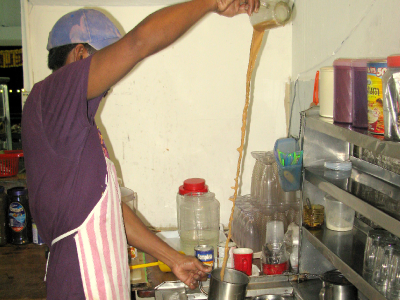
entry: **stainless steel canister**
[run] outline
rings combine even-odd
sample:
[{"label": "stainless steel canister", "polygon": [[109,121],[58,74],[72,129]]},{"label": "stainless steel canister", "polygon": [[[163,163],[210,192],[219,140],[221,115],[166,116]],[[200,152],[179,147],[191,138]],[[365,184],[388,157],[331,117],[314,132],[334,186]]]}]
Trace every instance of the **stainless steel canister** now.
[{"label": "stainless steel canister", "polygon": [[352,300],[357,299],[357,291],[356,287],[351,284],[338,270],[334,270],[324,273],[321,277],[323,282],[323,286],[319,294],[319,300]]},{"label": "stainless steel canister", "polygon": [[223,280],[220,278],[221,268],[217,268],[212,271],[208,293],[206,293],[200,284],[201,291],[208,296],[208,300],[244,300],[246,296],[246,292],[249,281],[249,277],[245,273],[232,269],[226,268]]}]

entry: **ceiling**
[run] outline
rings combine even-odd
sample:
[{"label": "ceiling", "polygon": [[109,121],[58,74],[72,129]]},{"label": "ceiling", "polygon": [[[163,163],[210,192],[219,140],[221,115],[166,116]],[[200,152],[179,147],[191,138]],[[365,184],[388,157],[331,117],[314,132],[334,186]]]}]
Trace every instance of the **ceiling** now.
[{"label": "ceiling", "polygon": [[33,5],[38,5],[61,6],[154,6],[152,5],[163,6],[170,5],[175,3],[182,2],[178,0],[27,0]]}]

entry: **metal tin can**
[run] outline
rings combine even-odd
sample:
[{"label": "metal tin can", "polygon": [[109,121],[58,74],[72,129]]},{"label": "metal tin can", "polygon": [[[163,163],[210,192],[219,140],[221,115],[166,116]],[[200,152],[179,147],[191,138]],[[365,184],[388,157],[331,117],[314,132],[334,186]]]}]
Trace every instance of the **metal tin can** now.
[{"label": "metal tin can", "polygon": [[208,266],[213,267],[214,265],[214,250],[213,246],[207,245],[199,245],[194,248],[195,253],[195,257],[196,257],[204,264]]},{"label": "metal tin can", "polygon": [[375,60],[367,63],[367,77],[368,111],[368,131],[374,134],[384,135],[384,127],[383,104],[383,98],[382,75],[386,72],[387,68],[387,64],[386,60]]},{"label": "metal tin can", "polygon": [[[234,268],[233,254],[233,250],[237,248],[237,247],[236,243],[232,242],[229,242],[228,245],[228,256],[226,268]],[[220,269],[223,265],[223,263],[225,255],[225,248],[226,242],[221,242],[220,244],[219,242],[218,253],[218,266]]]}]

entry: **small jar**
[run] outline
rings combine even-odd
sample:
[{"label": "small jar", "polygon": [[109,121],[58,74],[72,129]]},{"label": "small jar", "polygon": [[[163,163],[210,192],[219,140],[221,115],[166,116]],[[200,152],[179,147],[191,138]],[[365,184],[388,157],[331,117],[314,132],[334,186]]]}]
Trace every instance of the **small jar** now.
[{"label": "small jar", "polygon": [[32,243],[32,223],[28,200],[28,192],[26,188],[22,187],[15,187],[7,190],[8,202],[8,211],[9,233],[10,231],[9,239],[10,243],[19,245],[23,244]]},{"label": "small jar", "polygon": [[324,207],[325,206],[316,204],[317,205],[312,204],[314,205],[311,205],[311,209],[308,205],[304,205],[303,210],[303,222],[305,227],[312,229],[316,229],[321,227],[324,222]]}]

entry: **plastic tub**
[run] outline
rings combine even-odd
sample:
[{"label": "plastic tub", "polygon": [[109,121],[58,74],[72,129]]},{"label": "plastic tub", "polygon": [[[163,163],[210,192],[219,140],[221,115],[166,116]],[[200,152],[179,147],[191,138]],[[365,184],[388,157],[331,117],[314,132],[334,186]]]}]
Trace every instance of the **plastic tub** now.
[{"label": "plastic tub", "polygon": [[331,230],[338,231],[349,231],[353,229],[354,220],[355,212],[354,210],[343,203],[337,200],[331,196],[327,195],[325,198],[326,205],[325,206],[325,212],[326,216],[325,219],[326,223],[326,227]]}]

